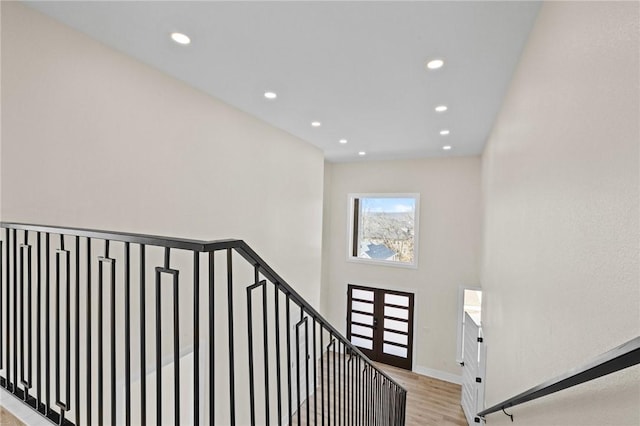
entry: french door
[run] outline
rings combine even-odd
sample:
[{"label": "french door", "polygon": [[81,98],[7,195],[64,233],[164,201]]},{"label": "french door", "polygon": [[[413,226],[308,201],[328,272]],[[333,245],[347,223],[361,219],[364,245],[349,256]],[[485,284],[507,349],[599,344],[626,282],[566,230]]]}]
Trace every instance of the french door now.
[{"label": "french door", "polygon": [[414,294],[410,293],[374,288],[352,285],[348,285],[347,321],[347,338],[372,360],[410,370],[412,369],[413,327]]}]

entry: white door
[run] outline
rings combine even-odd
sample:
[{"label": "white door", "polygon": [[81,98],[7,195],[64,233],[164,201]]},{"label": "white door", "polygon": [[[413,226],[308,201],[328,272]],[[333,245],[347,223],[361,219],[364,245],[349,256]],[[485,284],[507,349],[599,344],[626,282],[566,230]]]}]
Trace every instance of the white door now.
[{"label": "white door", "polygon": [[469,424],[479,423],[480,419],[476,414],[481,411],[484,403],[484,368],[485,346],[482,340],[481,328],[468,313],[465,313],[464,330],[464,341],[462,385],[461,404],[466,417]]}]

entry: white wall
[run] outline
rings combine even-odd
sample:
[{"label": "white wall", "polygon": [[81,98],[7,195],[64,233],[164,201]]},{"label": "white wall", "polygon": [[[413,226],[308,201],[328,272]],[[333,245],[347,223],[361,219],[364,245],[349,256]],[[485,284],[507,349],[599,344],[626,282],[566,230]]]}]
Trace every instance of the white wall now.
[{"label": "white wall", "polygon": [[[456,362],[457,295],[459,285],[477,286],[479,282],[481,220],[480,159],[476,157],[463,158],[435,159],[338,164],[327,164],[325,170],[327,186],[325,196],[327,211],[325,222],[324,262],[328,262],[323,279],[323,293],[326,289],[326,312],[331,322],[341,331],[345,330],[347,284],[355,284],[415,292],[414,370],[455,381],[459,379],[460,368]],[[348,193],[420,193],[419,251],[418,268],[414,269],[353,263],[347,261]]]},{"label": "white wall", "polygon": [[[489,406],[587,362],[592,358],[640,334],[639,229],[639,6],[637,2],[550,2],[543,5],[483,156],[484,226],[483,294],[483,322],[488,349],[486,401]],[[639,425],[640,417],[640,370],[638,366],[510,410],[519,425]],[[491,424],[511,424],[507,417],[500,413],[490,416]]]},{"label": "white wall", "polygon": [[2,2],[2,220],[86,227],[205,239],[234,238],[245,239],[288,280],[301,286],[299,290],[314,304],[319,302],[323,175],[322,151],[126,56],[108,48],[32,10],[13,2]]},{"label": "white wall", "polygon": [[[324,156],[319,149],[82,35],[16,2],[2,2],[2,130],[1,187],[3,220],[124,231],[200,239],[240,238],[246,241],[311,304],[319,308],[320,296]],[[247,425],[250,412],[246,408],[247,381],[246,354],[246,286],[253,281],[251,267],[238,271],[239,259],[234,270],[237,337],[235,347],[239,365],[237,369],[238,423]],[[181,346],[192,345],[190,314],[192,295],[189,285],[181,285]],[[221,277],[216,288],[216,342],[226,342],[226,292]],[[227,389],[226,346],[215,354],[215,364],[219,366],[216,389]],[[228,423],[228,391],[216,394],[217,424]],[[153,336],[152,292],[148,292],[147,335]],[[191,264],[187,254],[172,254],[173,268]],[[159,264],[161,257],[149,247],[148,268]],[[139,306],[137,281],[133,280],[132,306]],[[189,268],[181,270],[181,284],[192,282]],[[122,248],[116,245],[111,252],[121,266]],[[122,339],[121,312],[117,310],[117,339]],[[121,380],[122,350],[117,361],[117,380]],[[134,345],[131,358],[137,360],[138,346]],[[133,326],[132,341],[137,342],[137,327]],[[219,277],[225,271],[223,265],[215,270]],[[147,351],[147,362],[152,365],[152,352]],[[137,325],[138,310],[131,310]],[[163,353],[169,349],[164,338]],[[134,375],[140,363],[133,363]],[[217,263],[225,264],[221,254]]]}]

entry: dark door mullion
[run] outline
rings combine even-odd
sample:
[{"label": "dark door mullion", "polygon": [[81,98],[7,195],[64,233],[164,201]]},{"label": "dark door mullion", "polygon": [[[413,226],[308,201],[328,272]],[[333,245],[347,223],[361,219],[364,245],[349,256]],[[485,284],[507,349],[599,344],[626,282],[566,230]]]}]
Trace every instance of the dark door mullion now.
[{"label": "dark door mullion", "polygon": [[373,348],[375,356],[375,360],[380,360],[383,354],[383,341],[384,319],[384,291],[377,289],[373,289],[374,293],[374,339]]},{"label": "dark door mullion", "polygon": [[[353,289],[367,291],[373,293],[373,313],[368,315],[372,315],[374,324],[373,323],[372,350],[369,350],[358,346],[363,353],[374,361],[377,361],[398,367],[411,370],[412,366],[413,326],[413,317],[414,295],[409,293],[373,288],[349,285],[348,291],[347,334],[348,339],[351,340],[352,335],[351,328],[353,324],[352,313],[366,314],[363,312],[354,311],[352,305],[354,301],[353,294]],[[401,331],[397,333],[407,335],[407,345],[396,344],[396,346],[406,346],[407,354],[406,358],[390,354],[384,353],[385,310],[385,294],[404,296],[408,297],[408,307],[392,304],[386,304],[388,306],[408,310],[407,319],[395,318],[389,315],[388,318],[407,323],[407,332]],[[372,303],[370,301],[366,301],[355,298],[355,301],[361,302]],[[362,337],[355,333],[355,337]],[[390,333],[395,330],[389,329]]]}]

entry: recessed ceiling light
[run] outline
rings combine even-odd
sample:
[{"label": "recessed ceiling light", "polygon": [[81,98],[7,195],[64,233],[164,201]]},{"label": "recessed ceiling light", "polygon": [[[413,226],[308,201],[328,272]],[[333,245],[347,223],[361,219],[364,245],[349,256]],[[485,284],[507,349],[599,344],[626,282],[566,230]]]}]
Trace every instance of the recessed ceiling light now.
[{"label": "recessed ceiling light", "polygon": [[179,44],[186,45],[190,44],[191,40],[188,36],[182,33],[176,32],[172,32],[171,35],[172,40]]},{"label": "recessed ceiling light", "polygon": [[312,123],[311,121],[311,126],[315,127],[319,127],[321,126],[321,122],[317,121],[313,121]]},{"label": "recessed ceiling light", "polygon": [[365,156],[366,154],[366,152],[362,151],[358,152],[358,155],[361,156]]},{"label": "recessed ceiling light", "polygon": [[345,139],[340,139],[339,142],[341,144],[346,144],[348,141]]},{"label": "recessed ceiling light", "polygon": [[277,93],[268,91],[264,93],[264,97],[267,99],[268,99],[272,100],[277,98]]},{"label": "recessed ceiling light", "polygon": [[446,145],[441,148],[444,150],[451,150],[452,147],[448,145]]},{"label": "recessed ceiling light", "polygon": [[433,70],[441,68],[444,64],[444,61],[441,59],[434,59],[430,61],[429,61],[426,66],[428,69]]},{"label": "recessed ceiling light", "polygon": [[450,134],[450,130],[446,129],[440,131],[440,135],[448,135]]},{"label": "recessed ceiling light", "polygon": [[444,105],[438,105],[440,106],[436,106],[435,109],[436,112],[443,112],[447,111],[448,107]]}]

